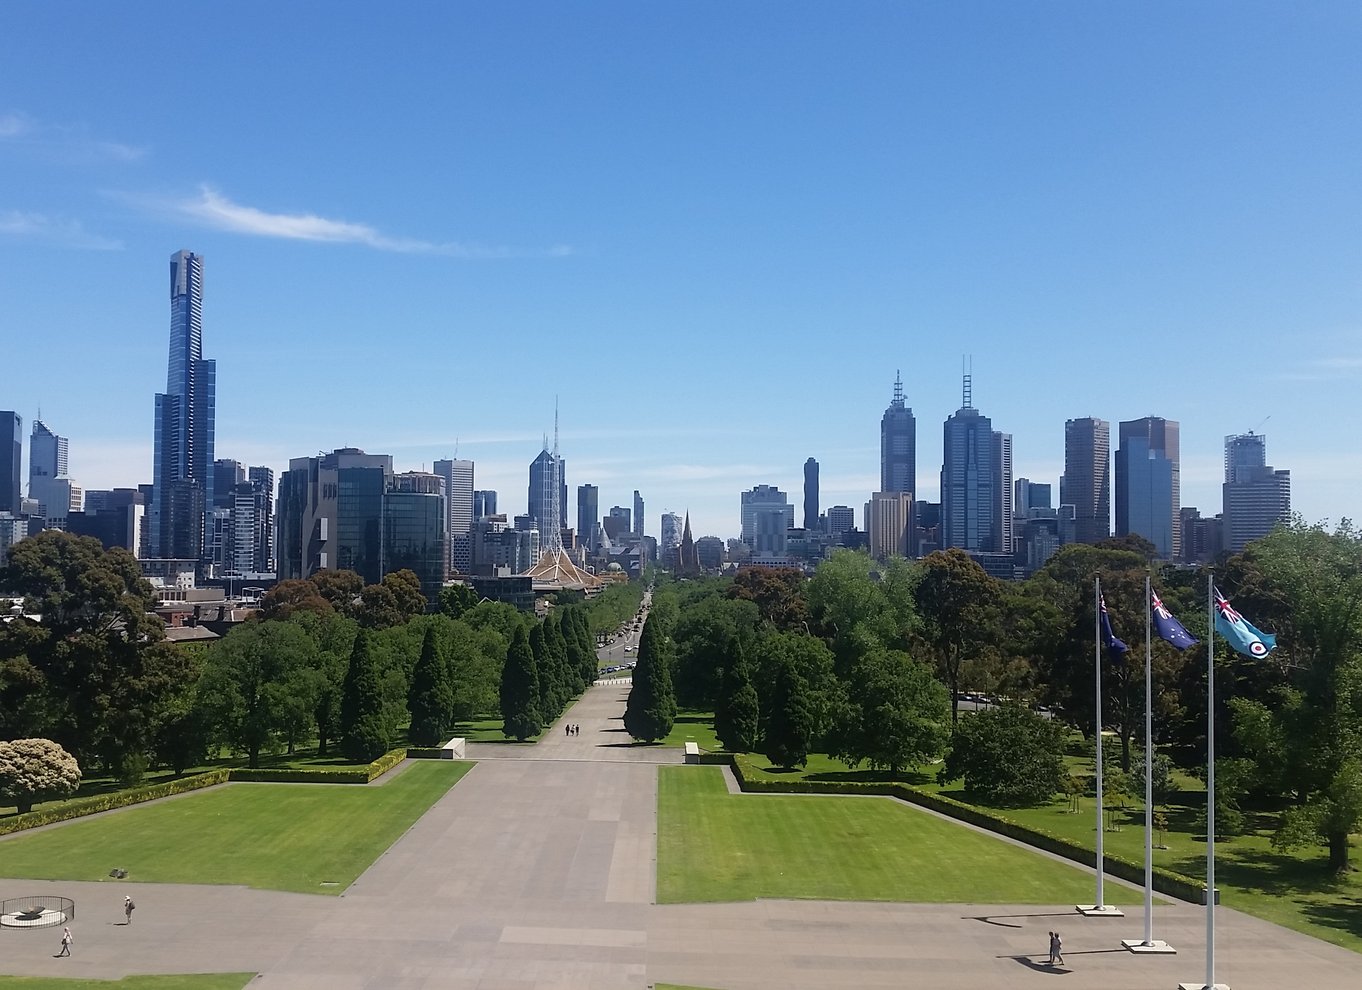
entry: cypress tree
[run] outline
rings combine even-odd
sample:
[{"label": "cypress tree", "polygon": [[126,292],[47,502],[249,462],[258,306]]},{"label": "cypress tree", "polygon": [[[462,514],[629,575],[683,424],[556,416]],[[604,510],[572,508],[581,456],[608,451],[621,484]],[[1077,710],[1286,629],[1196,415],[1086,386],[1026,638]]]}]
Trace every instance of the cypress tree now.
[{"label": "cypress tree", "polygon": [[670,660],[665,641],[654,618],[650,615],[644,626],[640,639],[633,679],[624,717],[625,730],[636,740],[651,742],[665,738],[671,730],[676,716],[676,705],[671,683]]},{"label": "cypress tree", "polygon": [[409,737],[415,746],[430,747],[441,745],[452,725],[454,698],[448,663],[439,651],[434,626],[430,625],[426,629],[421,653],[414,670],[408,701],[411,723]]},{"label": "cypress tree", "polygon": [[724,673],[722,694],[716,714],[715,723],[716,736],[729,752],[749,752],[755,750],[759,741],[759,701],[753,682],[752,667],[745,657],[740,638],[735,635],[730,640],[728,651],[728,666]]},{"label": "cypress tree", "polygon": [[579,607],[572,609],[572,626],[582,653],[581,672],[585,687],[593,684],[598,674],[598,660],[594,638],[591,632],[588,617],[584,608]]},{"label": "cypress tree", "polygon": [[562,610],[556,609],[546,619],[546,641],[558,669],[558,683],[563,703],[581,694],[585,687],[580,676],[580,659],[576,655],[575,643],[570,647],[565,623],[569,621]]},{"label": "cypress tree", "polygon": [[537,734],[543,729],[539,707],[539,686],[534,654],[524,625],[518,625],[515,629],[504,666],[500,688],[500,703],[503,720],[503,734],[522,741]]},{"label": "cypress tree", "polygon": [[341,752],[349,760],[356,763],[368,763],[384,754],[392,745],[394,732],[386,713],[367,631],[361,628],[357,633],[344,683],[341,704]]},{"label": "cypress tree", "polygon": [[562,706],[556,684],[556,673],[543,623],[536,623],[530,631],[529,639],[537,673],[538,708],[543,724],[551,723],[561,711]]},{"label": "cypress tree", "polygon": [[763,754],[775,765],[788,768],[801,767],[806,764],[808,751],[812,743],[814,721],[806,683],[787,658],[776,668],[765,737],[763,741]]}]

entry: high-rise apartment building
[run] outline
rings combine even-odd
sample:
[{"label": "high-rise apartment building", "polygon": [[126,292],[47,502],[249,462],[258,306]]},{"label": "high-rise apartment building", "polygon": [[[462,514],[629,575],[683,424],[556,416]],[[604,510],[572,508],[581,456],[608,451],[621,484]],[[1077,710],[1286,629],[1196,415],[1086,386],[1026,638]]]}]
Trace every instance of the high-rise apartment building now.
[{"label": "high-rise apartment building", "polygon": [[1239,553],[1250,543],[1265,536],[1278,524],[1289,523],[1291,511],[1291,484],[1289,470],[1276,470],[1266,463],[1266,441],[1263,435],[1252,433],[1225,437],[1225,472],[1223,488],[1223,547],[1231,553]]},{"label": "high-rise apartment building", "polygon": [[1012,434],[995,431],[993,435],[994,519],[994,530],[995,536],[994,553],[1009,554],[1014,552],[1013,447]]},{"label": "high-rise apartment building", "polygon": [[786,553],[788,529],[794,524],[794,506],[789,503],[786,493],[773,486],[763,484],[741,494],[741,539],[755,554],[770,555],[782,555]]},{"label": "high-rise apartment building", "polygon": [[213,525],[216,362],[202,358],[203,256],[181,250],[171,257],[171,325],[166,392],[155,397],[155,417],[153,498],[150,516],[149,551],[152,557],[203,560]]},{"label": "high-rise apartment building", "polygon": [[995,434],[990,420],[973,407],[971,376],[965,375],[962,406],[945,421],[943,429],[943,464],[941,474],[941,545],[943,549],[958,548],[975,552],[999,552],[998,544],[1001,537],[996,524],[1000,502],[998,471],[999,456],[995,451]]},{"label": "high-rise apartment building", "polygon": [[599,488],[595,485],[585,484],[577,488],[577,533],[579,541],[589,553],[594,553],[599,549],[600,541]]},{"label": "high-rise apartment building", "polygon": [[912,497],[908,492],[875,492],[865,505],[864,512],[870,555],[876,559],[883,561],[891,557],[908,557],[912,543],[914,520]]},{"label": "high-rise apartment building", "polygon": [[803,524],[806,531],[817,530],[819,523],[819,465],[816,459],[809,457],[804,464],[804,519]]},{"label": "high-rise apartment building", "polygon": [[22,511],[21,467],[23,439],[22,430],[23,424],[22,417],[15,411],[0,411],[0,512],[8,512],[17,517]]},{"label": "high-rise apartment building", "polygon": [[1060,504],[1074,505],[1075,543],[1095,544],[1111,536],[1110,495],[1111,480],[1110,431],[1109,423],[1101,419],[1089,417],[1067,420],[1065,426],[1065,472],[1061,479]]},{"label": "high-rise apartment building", "polygon": [[896,375],[893,397],[882,418],[881,425],[881,492],[908,492],[916,497],[916,423],[912,409],[906,406],[900,375]]},{"label": "high-rise apartment building", "polygon": [[645,534],[645,503],[638,489],[633,491],[633,508],[632,513],[633,529],[634,535],[642,538]]},{"label": "high-rise apartment building", "polygon": [[1179,463],[1179,423],[1158,417],[1146,417],[1132,421],[1124,421],[1119,424],[1119,445],[1115,459],[1116,501],[1116,535],[1136,534],[1150,541],[1155,547],[1160,559],[1169,560],[1178,558],[1181,544]]}]

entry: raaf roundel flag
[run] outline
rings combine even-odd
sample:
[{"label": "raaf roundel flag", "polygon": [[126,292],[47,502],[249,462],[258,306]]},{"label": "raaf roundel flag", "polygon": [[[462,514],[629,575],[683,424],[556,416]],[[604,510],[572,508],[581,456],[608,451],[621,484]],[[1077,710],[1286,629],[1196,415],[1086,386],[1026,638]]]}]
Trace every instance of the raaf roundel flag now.
[{"label": "raaf roundel flag", "polygon": [[1124,642],[1116,638],[1112,630],[1104,597],[1099,597],[1100,607],[1100,616],[1102,644],[1108,652],[1111,660],[1120,660],[1130,648]]},{"label": "raaf roundel flag", "polygon": [[1197,644],[1198,640],[1190,634],[1180,622],[1166,608],[1156,592],[1151,587],[1151,612],[1153,624],[1158,636],[1179,650],[1185,650]]},{"label": "raaf roundel flag", "polygon": [[1276,646],[1276,635],[1261,632],[1239,614],[1216,588],[1214,592],[1215,622],[1216,631],[1225,638],[1237,652],[1256,659],[1265,658]]}]

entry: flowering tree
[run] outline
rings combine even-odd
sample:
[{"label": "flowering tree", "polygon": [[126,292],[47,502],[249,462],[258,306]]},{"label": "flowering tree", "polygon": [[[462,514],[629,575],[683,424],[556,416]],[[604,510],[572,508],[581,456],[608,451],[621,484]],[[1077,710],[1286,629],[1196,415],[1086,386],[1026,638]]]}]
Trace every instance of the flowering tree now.
[{"label": "flowering tree", "polygon": [[47,739],[29,738],[0,743],[0,796],[16,804],[20,813],[30,812],[35,803],[68,796],[76,790],[81,780],[81,770],[75,758],[57,743]]}]

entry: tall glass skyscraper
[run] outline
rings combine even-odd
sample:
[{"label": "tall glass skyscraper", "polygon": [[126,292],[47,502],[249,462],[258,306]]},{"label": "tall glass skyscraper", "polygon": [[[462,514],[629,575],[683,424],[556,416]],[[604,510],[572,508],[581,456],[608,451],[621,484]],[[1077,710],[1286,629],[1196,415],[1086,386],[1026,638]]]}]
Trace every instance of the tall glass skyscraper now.
[{"label": "tall glass skyscraper", "polygon": [[212,533],[216,361],[202,359],[202,318],[203,256],[182,250],[171,256],[171,322],[166,392],[155,396],[154,478],[148,551],[152,557],[204,560],[207,535]]},{"label": "tall glass skyscraper", "polygon": [[1065,428],[1065,468],[1061,483],[1059,503],[1074,505],[1075,542],[1095,545],[1111,536],[1110,495],[1110,430],[1108,421],[1089,417],[1066,420]]},{"label": "tall glass skyscraper", "polygon": [[906,406],[900,375],[896,377],[892,401],[882,417],[881,428],[881,492],[908,492],[916,498],[916,463],[915,456],[916,424],[912,409]]},{"label": "tall glass skyscraper", "polygon": [[1181,546],[1179,455],[1179,423],[1158,417],[1146,417],[1119,423],[1119,446],[1115,459],[1116,497],[1116,535],[1136,534],[1149,540],[1155,547],[1161,560],[1177,559]]},{"label": "tall glass skyscraper", "polygon": [[[941,475],[941,546],[977,552],[1004,552],[999,545],[1001,537],[997,529],[999,490],[999,458],[995,450],[998,440],[990,420],[972,406],[971,379],[966,375],[962,407],[945,421],[943,431],[943,463]],[[1011,469],[1009,444],[1007,471]]]}]

